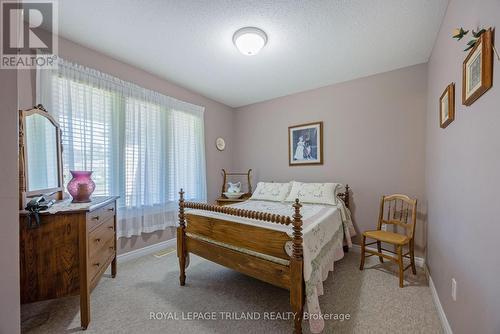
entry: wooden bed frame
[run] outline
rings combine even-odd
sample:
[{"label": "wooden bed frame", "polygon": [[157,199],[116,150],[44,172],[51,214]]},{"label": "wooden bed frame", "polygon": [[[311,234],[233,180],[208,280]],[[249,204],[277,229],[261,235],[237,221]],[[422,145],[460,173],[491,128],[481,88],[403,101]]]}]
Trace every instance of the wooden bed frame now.
[{"label": "wooden bed frame", "polygon": [[[186,256],[191,253],[239,272],[290,291],[290,300],[292,311],[294,315],[294,334],[302,333],[303,307],[305,300],[305,293],[303,273],[303,249],[301,205],[297,198],[293,205],[294,211],[292,218],[285,216],[249,210],[184,201],[184,193],[181,188],[179,203],[179,226],[177,230],[177,252],[180,268],[180,285],[184,287],[186,278],[185,272]],[[286,233],[262,227],[252,226],[221,219],[201,216],[185,213],[186,208],[222,213],[239,217],[255,219],[276,224],[293,225],[293,238]],[[289,265],[279,264],[245,253],[192,237],[193,235],[278,258],[289,261]],[[344,192],[338,195],[349,209],[349,187],[347,184]],[[293,244],[291,257],[285,252],[285,244],[291,240]]]}]

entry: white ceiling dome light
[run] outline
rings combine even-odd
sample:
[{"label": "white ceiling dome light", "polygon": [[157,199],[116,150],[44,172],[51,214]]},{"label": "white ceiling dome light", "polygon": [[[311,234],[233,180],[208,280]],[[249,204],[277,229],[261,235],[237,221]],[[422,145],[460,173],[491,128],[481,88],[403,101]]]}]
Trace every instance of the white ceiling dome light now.
[{"label": "white ceiling dome light", "polygon": [[258,28],[254,27],[245,27],[236,31],[233,36],[233,42],[237,49],[243,54],[248,56],[252,56],[258,54],[262,48],[266,45],[267,41],[267,37],[266,33],[262,30]]}]

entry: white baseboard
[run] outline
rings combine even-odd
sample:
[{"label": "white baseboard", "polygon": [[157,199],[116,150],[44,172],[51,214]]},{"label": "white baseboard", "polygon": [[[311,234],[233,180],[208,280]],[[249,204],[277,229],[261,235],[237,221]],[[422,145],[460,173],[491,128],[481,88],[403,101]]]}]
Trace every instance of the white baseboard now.
[{"label": "white baseboard", "polygon": [[[422,268],[425,268],[425,259],[421,257],[415,257],[415,265]],[[357,253],[361,253],[361,246],[356,244],[353,244],[352,250]],[[394,256],[394,254],[387,252],[383,251],[382,253],[390,256]],[[377,251],[377,248],[367,247],[365,248],[373,251]]]},{"label": "white baseboard", "polygon": [[117,261],[121,263],[135,259],[147,255],[152,254],[159,251],[169,247],[176,247],[176,238],[174,238],[138,249],[125,253],[117,255]]},{"label": "white baseboard", "polygon": [[[453,334],[452,330],[442,306],[434,284],[427,268],[425,264],[425,259],[420,257],[415,257],[415,262],[416,266],[424,268],[426,274],[429,282],[429,286],[432,295],[433,301],[435,305],[445,334]],[[361,248],[359,245],[353,244],[352,251],[359,253],[361,252]],[[371,247],[367,247],[367,249],[377,251],[376,249]],[[393,254],[386,252],[382,253],[389,255],[393,255]]]},{"label": "white baseboard", "polygon": [[[435,305],[445,334],[453,334],[451,327],[447,319],[446,315],[442,306],[438,295],[434,284],[432,278],[429,274],[427,274],[429,285],[433,299]],[[428,273],[428,269],[426,272]]]}]

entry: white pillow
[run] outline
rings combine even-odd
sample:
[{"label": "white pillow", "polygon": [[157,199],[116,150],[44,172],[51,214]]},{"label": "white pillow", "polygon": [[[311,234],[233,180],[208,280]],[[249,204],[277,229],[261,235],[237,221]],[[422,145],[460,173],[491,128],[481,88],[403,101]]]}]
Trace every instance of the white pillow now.
[{"label": "white pillow", "polygon": [[304,183],[300,182],[292,181],[292,187],[285,201],[291,202],[295,201],[296,198],[298,198],[300,202],[307,203],[337,205],[337,195],[338,191],[342,188],[342,185],[337,183]]},{"label": "white pillow", "polygon": [[253,200],[283,201],[284,201],[290,189],[290,183],[276,183],[262,182],[258,182],[256,189],[252,195],[250,199]]}]

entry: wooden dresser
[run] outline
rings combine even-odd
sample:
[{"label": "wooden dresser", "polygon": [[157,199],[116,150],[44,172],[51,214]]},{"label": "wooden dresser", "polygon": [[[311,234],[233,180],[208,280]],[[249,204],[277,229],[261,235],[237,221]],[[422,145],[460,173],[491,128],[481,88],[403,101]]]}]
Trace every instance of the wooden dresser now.
[{"label": "wooden dresser", "polygon": [[111,265],[111,274],[114,278],[116,274],[116,201],[119,197],[94,197],[90,203],[80,204],[71,204],[67,201],[56,203],[49,211],[40,213],[41,225],[35,228],[28,228],[26,211],[21,211],[20,228],[20,265],[21,287],[21,303],[28,303],[72,295],[80,295],[81,325],[85,330],[90,322],[90,294],[107,268]]}]

